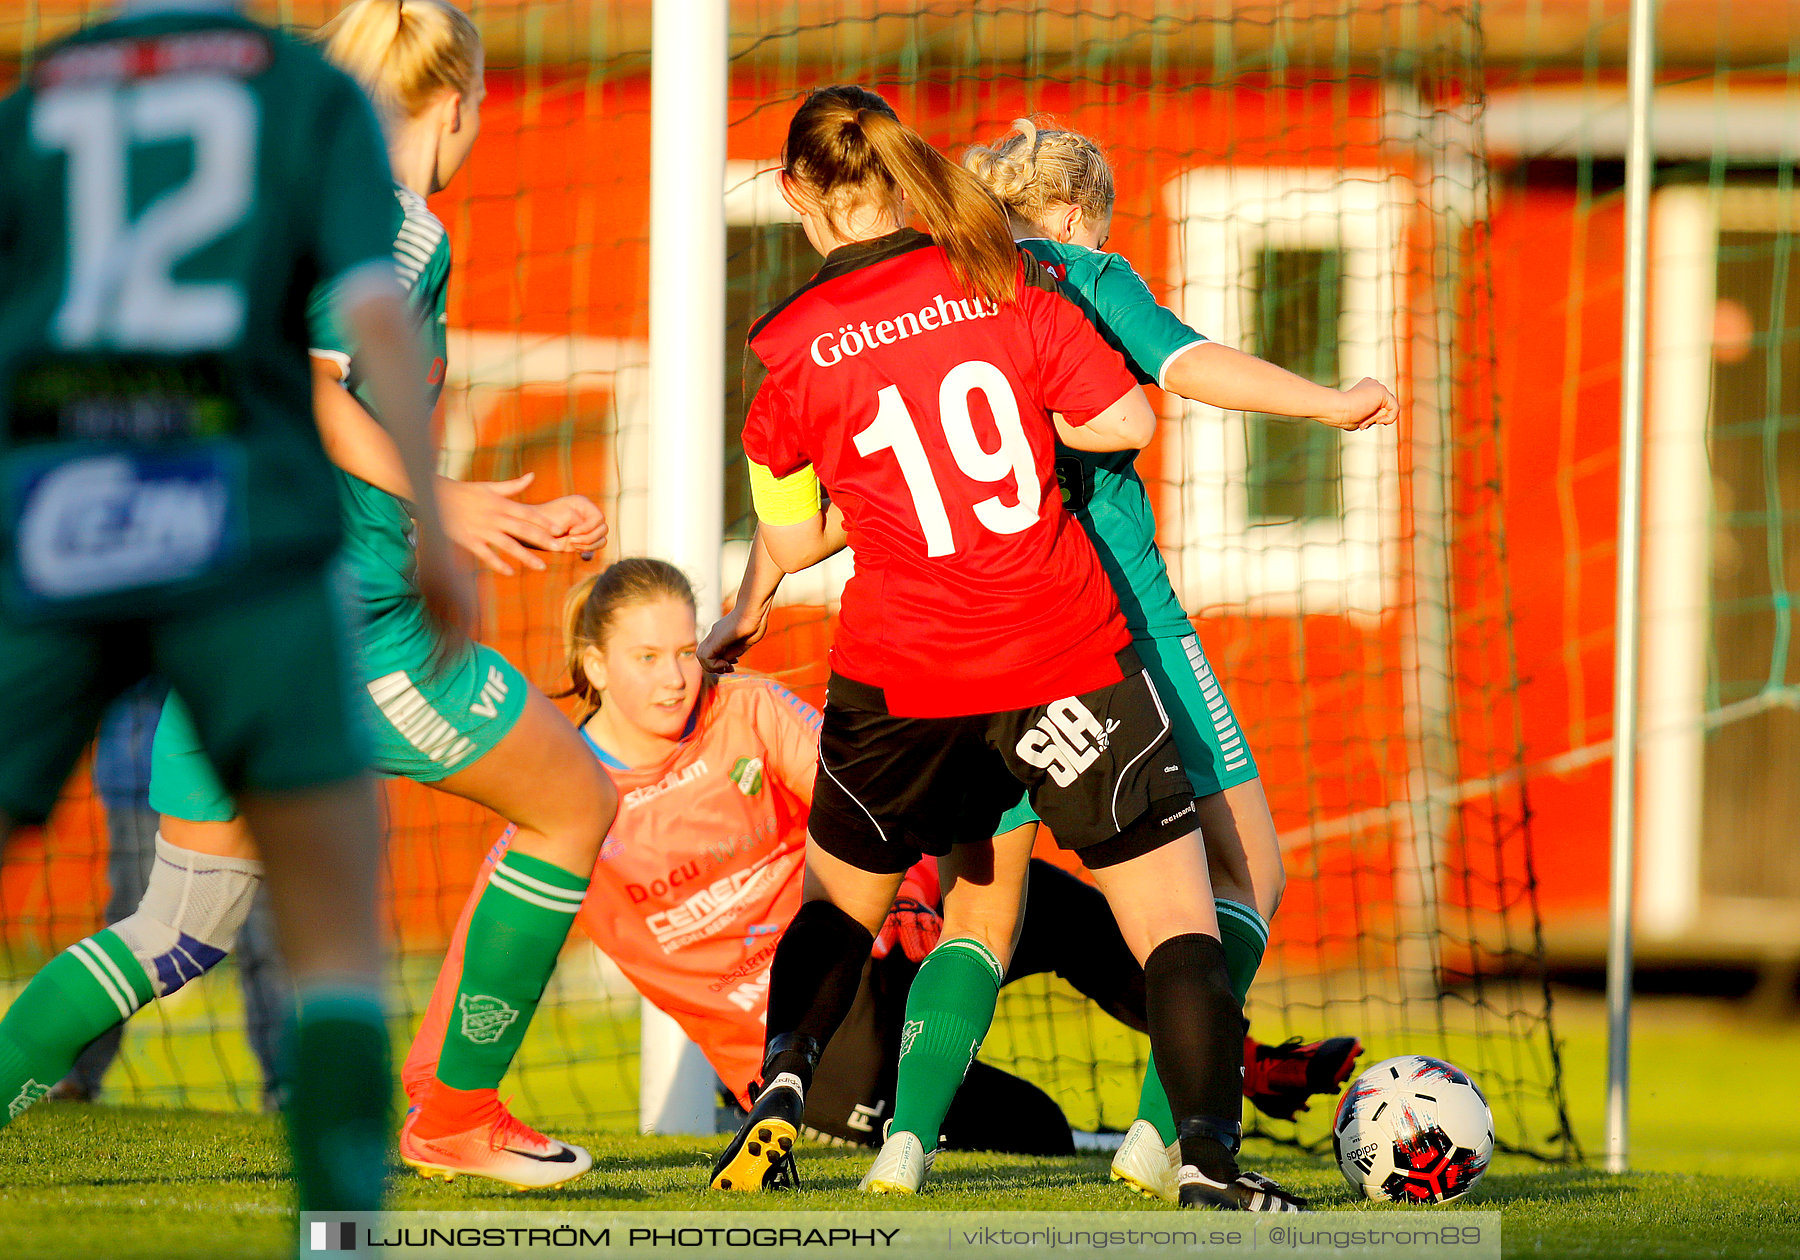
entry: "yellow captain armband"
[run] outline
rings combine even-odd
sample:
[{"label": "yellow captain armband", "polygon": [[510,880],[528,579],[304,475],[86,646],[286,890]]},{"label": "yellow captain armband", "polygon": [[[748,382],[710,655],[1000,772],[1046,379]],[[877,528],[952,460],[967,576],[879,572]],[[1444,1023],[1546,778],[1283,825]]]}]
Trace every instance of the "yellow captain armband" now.
[{"label": "yellow captain armband", "polygon": [[785,477],[775,477],[768,467],[753,460],[748,461],[753,504],[758,518],[762,523],[776,527],[799,524],[817,515],[821,509],[821,487],[814,469],[808,465]]}]

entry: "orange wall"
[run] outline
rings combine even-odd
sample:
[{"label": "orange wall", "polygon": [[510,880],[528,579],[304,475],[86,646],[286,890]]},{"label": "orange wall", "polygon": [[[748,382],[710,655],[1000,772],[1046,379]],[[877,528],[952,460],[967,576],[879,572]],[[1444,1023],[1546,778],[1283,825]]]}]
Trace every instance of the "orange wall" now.
[{"label": "orange wall", "polygon": [[[1532,766],[1610,737],[1615,577],[1623,243],[1623,214],[1617,196],[1585,203],[1555,170],[1527,182],[1515,177],[1504,183],[1493,216],[1493,312],[1498,368],[1495,384],[1506,429],[1501,470],[1515,641],[1523,687],[1522,726],[1526,762]],[[1557,918],[1602,910],[1606,899],[1610,760],[1602,760],[1570,774],[1536,773],[1529,782],[1546,916]]]}]

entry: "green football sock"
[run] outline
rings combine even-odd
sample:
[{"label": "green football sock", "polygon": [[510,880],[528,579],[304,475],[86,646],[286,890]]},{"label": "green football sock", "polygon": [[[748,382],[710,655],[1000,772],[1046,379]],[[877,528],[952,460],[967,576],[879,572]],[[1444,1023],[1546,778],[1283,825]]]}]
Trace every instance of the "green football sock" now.
[{"label": "green football sock", "polygon": [[0,1104],[5,1106],[1,1127],[42,1097],[69,1071],[79,1053],[95,1038],[123,1022],[156,994],[150,979],[124,942],[108,928],[71,946],[48,963],[13,1002],[0,1022]]},{"label": "green football sock", "polygon": [[[1254,908],[1231,900],[1215,899],[1215,908],[1232,989],[1240,1005],[1245,1001],[1267,947],[1269,931],[1267,924]],[[1154,1124],[1165,1145],[1176,1141],[1176,1125],[1152,1055],[1145,1070],[1137,1116]]]},{"label": "green football sock", "polygon": [[523,1039],[590,880],[515,850],[508,852],[496,866],[470,920],[455,1008],[451,1011],[437,1074],[439,1082],[459,1090],[496,1089]]},{"label": "green football sock", "polygon": [[298,1211],[376,1211],[381,1208],[387,1165],[392,1083],[389,1039],[382,1006],[375,989],[347,986],[315,986],[300,991],[284,1041],[286,1098],[285,1110],[297,1186]]},{"label": "green football sock", "polygon": [[1268,945],[1269,925],[1254,908],[1234,901],[1219,899],[1215,903],[1221,942],[1226,956],[1228,973],[1234,994],[1241,1006],[1246,1000]]},{"label": "green football sock", "polygon": [[945,1115],[992,1021],[1004,970],[992,952],[974,939],[958,938],[940,943],[928,956],[912,982],[906,1007],[897,1076],[895,1110],[891,1132],[913,1132],[928,1150],[936,1148]]}]

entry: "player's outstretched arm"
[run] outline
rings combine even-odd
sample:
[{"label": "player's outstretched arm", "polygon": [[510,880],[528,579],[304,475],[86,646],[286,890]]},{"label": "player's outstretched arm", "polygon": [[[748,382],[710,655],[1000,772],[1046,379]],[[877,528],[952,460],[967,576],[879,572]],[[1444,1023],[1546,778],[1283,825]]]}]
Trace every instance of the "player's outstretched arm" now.
[{"label": "player's outstretched arm", "polygon": [[1059,414],[1054,418],[1058,436],[1064,445],[1073,449],[1100,452],[1144,449],[1154,436],[1156,424],[1154,412],[1141,388],[1133,386],[1130,391],[1100,413],[1081,425],[1072,424]]},{"label": "player's outstretched arm", "polygon": [[501,576],[513,576],[515,564],[527,570],[543,571],[547,564],[531,551],[563,550],[553,523],[538,507],[515,500],[535,480],[535,474],[527,473],[504,482],[464,482],[440,476],[435,479],[438,504],[448,539],[475,557],[485,567]]},{"label": "player's outstretched arm", "polygon": [[1164,387],[1185,398],[1229,410],[1252,411],[1313,418],[1339,429],[1356,430],[1379,424],[1392,424],[1398,419],[1398,402],[1387,388],[1370,377],[1343,391],[1317,384],[1248,353],[1213,342],[1201,342],[1179,355],[1164,373]]},{"label": "player's outstretched arm", "polygon": [[[354,332],[360,349],[359,364],[374,396],[374,402],[398,448],[409,485],[431,485],[435,474],[429,412],[417,383],[425,379],[411,321],[405,303],[397,291],[372,294],[341,313]],[[458,561],[445,532],[434,494],[416,498],[412,507],[418,525],[417,582],[426,608],[447,641],[471,635],[477,620],[476,594],[471,574]]]},{"label": "player's outstretched arm", "polygon": [[733,673],[739,658],[764,636],[775,597],[785,573],[769,553],[759,527],[751,542],[744,573],[735,596],[730,599],[724,614],[707,633],[698,650],[699,659],[704,669],[716,674]]},{"label": "player's outstretched arm", "polygon": [[[435,476],[439,509],[447,537],[496,574],[512,576],[514,565],[540,571],[547,566],[526,548],[542,550],[577,550],[564,538],[567,532],[541,508],[514,500],[535,480],[530,473],[504,482],[466,482]],[[313,356],[315,418],[327,455],[337,467],[385,492],[412,501],[412,486],[395,439],[342,384],[342,366],[332,358]]]}]

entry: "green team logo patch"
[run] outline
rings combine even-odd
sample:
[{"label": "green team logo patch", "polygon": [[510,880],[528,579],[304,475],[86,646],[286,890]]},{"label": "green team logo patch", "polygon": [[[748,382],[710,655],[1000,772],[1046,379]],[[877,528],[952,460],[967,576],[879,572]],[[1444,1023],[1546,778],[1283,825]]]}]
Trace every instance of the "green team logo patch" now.
[{"label": "green team logo patch", "polygon": [[898,1058],[904,1058],[909,1052],[923,1028],[923,1019],[904,1022]]},{"label": "green team logo patch", "polygon": [[477,1044],[489,1044],[497,1041],[518,1017],[519,1012],[501,999],[489,996],[467,994],[458,996],[458,1007],[461,1014],[461,1034],[468,1040]]},{"label": "green team logo patch", "polygon": [[747,796],[755,796],[760,791],[763,781],[763,760],[759,757],[744,757],[738,759],[728,777],[736,784],[741,793]]},{"label": "green team logo patch", "polygon": [[15,1119],[50,1092],[52,1085],[42,1084],[30,1078],[24,1084],[17,1095],[11,1102],[8,1109],[8,1120]]}]

